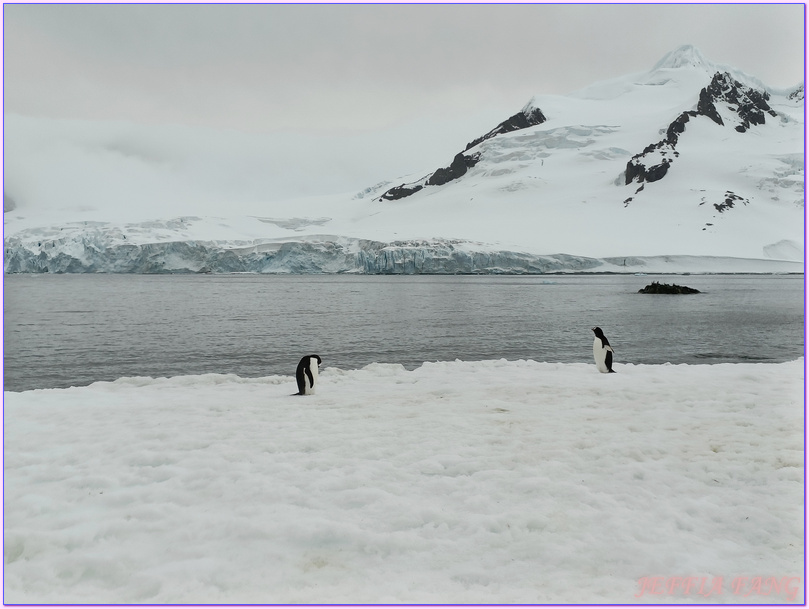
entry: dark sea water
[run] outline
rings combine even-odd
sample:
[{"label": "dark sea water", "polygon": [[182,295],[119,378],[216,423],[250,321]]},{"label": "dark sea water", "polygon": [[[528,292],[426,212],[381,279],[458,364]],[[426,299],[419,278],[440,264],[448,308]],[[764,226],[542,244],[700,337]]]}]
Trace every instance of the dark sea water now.
[{"label": "dark sea water", "polygon": [[[292,375],[302,354],[319,353],[325,367],[358,368],[374,362],[400,363],[412,369],[427,361],[449,360],[520,359],[554,362],[592,362],[592,326],[601,326],[616,351],[616,371],[622,363],[784,362],[804,354],[804,277],[792,275],[757,276],[735,275],[649,276],[596,275],[562,276],[343,276],[195,275],[98,275],[8,275],[4,277],[4,388],[11,391],[80,385],[127,376],[163,377],[207,373],[234,373],[241,376]],[[704,292],[697,295],[641,295],[636,292],[653,280],[691,286]]]}]

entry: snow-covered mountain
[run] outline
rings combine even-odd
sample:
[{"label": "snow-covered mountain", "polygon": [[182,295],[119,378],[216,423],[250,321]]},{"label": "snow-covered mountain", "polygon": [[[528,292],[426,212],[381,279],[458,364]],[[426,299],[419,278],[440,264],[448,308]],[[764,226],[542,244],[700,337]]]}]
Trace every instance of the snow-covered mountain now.
[{"label": "snow-covered mountain", "polygon": [[[126,214],[113,209],[60,209],[5,193],[5,272],[269,272],[452,273],[587,271],[637,272],[802,271],[804,243],[804,84],[778,91],[733,68],[713,64],[691,45],[667,53],[650,71],[601,82],[566,96],[535,96],[522,109],[483,134],[475,134],[441,166],[396,179],[389,177],[354,194],[295,199],[199,205],[199,212],[189,205],[129,206]],[[142,161],[130,152],[131,163]]]}]

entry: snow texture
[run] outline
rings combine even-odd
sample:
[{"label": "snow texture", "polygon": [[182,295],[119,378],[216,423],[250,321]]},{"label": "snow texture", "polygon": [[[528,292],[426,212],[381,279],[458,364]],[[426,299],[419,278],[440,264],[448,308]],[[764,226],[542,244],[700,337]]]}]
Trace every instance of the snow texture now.
[{"label": "snow texture", "polygon": [[[803,603],[803,360],[780,364],[622,365],[619,358],[614,375],[600,375],[593,365],[504,361],[426,363],[412,372],[393,364],[373,364],[361,370],[324,369],[316,396],[291,397],[296,388],[293,376],[247,379],[228,374],[169,378],[125,378],[78,388],[5,393],[5,603]],[[712,582],[711,592],[682,584],[687,578]],[[655,594],[642,583],[656,577],[662,582]]]}]

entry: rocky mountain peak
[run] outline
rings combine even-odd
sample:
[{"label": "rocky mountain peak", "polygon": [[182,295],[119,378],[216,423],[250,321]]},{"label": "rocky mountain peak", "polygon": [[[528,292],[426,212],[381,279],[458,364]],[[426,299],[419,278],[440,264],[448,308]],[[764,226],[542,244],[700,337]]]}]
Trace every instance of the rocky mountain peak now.
[{"label": "rocky mountain peak", "polygon": [[765,124],[765,113],[774,117],[777,113],[767,104],[771,96],[765,91],[761,91],[744,85],[736,80],[728,72],[717,72],[713,77],[711,83],[700,92],[697,112],[710,118],[719,125],[725,125],[716,108],[717,103],[723,102],[739,117],[740,121],[735,130],[743,133],[749,129],[751,125]]},{"label": "rocky mountain peak", "polygon": [[390,189],[381,195],[382,200],[397,200],[411,195],[421,190],[426,186],[439,186],[461,177],[472,167],[477,163],[480,157],[480,152],[464,154],[468,151],[484,141],[502,134],[523,129],[543,123],[547,120],[540,108],[536,106],[533,98],[522,110],[499,124],[489,132],[467,144],[463,151],[457,154],[450,165],[436,170],[425,178],[415,183],[403,184]]},{"label": "rocky mountain peak", "polygon": [[[736,123],[733,128],[740,133],[745,133],[754,125],[765,125],[767,114],[775,118],[777,114],[768,103],[770,96],[768,92],[747,86],[739,82],[728,72],[717,71],[713,76],[710,83],[700,91],[698,103],[696,109],[682,112],[667,128],[665,138],[648,146],[640,153],[634,155],[627,164],[625,172],[625,185],[638,181],[641,185],[635,194],[643,190],[643,182],[655,182],[665,177],[673,162],[679,154],[676,149],[680,136],[686,131],[686,126],[692,118],[699,116],[707,117],[718,125],[725,126],[725,121],[717,106],[719,105],[726,109],[726,119],[729,115]],[[633,197],[629,197],[624,202],[626,206],[632,201]]]},{"label": "rocky mountain peak", "polygon": [[488,139],[500,134],[507,133],[543,123],[547,120],[540,108],[535,106],[532,99],[522,110],[499,124],[489,132],[467,144],[465,151]]}]

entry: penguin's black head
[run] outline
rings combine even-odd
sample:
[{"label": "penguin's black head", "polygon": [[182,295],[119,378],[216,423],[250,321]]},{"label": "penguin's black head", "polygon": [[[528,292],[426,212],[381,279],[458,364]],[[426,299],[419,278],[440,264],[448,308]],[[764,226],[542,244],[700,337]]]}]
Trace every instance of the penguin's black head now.
[{"label": "penguin's black head", "polygon": [[312,358],[316,358],[317,359],[318,367],[322,362],[322,360],[320,356],[315,354],[313,354],[308,357]]},{"label": "penguin's black head", "polygon": [[594,333],[596,337],[601,338],[605,337],[604,336],[603,332],[600,327],[594,327],[592,328],[591,328]]}]

